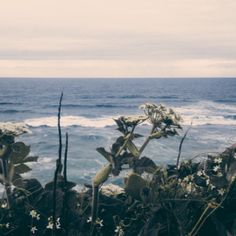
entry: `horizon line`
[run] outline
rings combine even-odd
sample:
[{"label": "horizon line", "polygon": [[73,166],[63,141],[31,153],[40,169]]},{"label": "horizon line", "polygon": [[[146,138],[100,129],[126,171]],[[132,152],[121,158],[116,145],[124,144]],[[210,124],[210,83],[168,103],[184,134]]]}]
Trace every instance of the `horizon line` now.
[{"label": "horizon line", "polygon": [[236,79],[236,76],[225,76],[227,77],[221,76],[199,76],[201,77],[195,76],[175,76],[177,77],[169,76],[155,76],[157,77],[151,76],[147,77],[143,76],[123,76],[119,77],[115,76],[109,76],[111,77],[106,76],[102,77],[102,76],[97,77],[87,76],[82,77],[80,76],[76,77],[72,76],[73,77],[48,76],[49,77],[42,76],[44,77],[36,76],[25,76],[27,77],[19,76],[0,76],[0,80],[3,79]]}]

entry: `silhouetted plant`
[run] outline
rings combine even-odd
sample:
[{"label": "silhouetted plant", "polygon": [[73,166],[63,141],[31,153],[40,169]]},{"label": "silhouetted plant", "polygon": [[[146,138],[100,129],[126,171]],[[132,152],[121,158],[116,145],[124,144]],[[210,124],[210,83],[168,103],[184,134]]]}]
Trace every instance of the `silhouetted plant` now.
[{"label": "silhouetted plant", "polygon": [[[63,236],[86,236],[91,235],[104,236],[108,235],[127,236],[140,236],[153,235],[164,236],[168,235],[185,236],[224,235],[231,236],[236,235],[236,149],[235,145],[227,149],[222,153],[214,155],[208,155],[206,159],[198,162],[191,160],[180,162],[181,146],[187,134],[186,131],[181,141],[176,165],[160,166],[143,154],[150,141],[177,135],[180,127],[181,118],[172,110],[161,105],[145,104],[140,107],[144,110],[144,115],[138,116],[123,116],[115,120],[121,134],[108,151],[101,147],[96,149],[109,162],[98,171],[93,180],[92,185],[86,184],[86,189],[76,192],[73,188],[76,184],[67,180],[68,133],[66,133],[64,156],[64,162],[62,158],[62,134],[60,125],[62,96],[61,95],[58,112],[58,124],[59,142],[58,157],[54,174],[54,179],[43,187],[37,179],[25,179],[20,175],[30,170],[27,163],[33,161],[37,161],[37,157],[29,157],[30,147],[21,142],[15,142],[14,134],[0,131],[0,138],[1,182],[5,187],[6,196],[0,200],[0,235],[14,236],[18,235]],[[124,179],[124,188],[111,184],[103,185],[111,175],[117,176],[128,167],[133,171]],[[152,126],[145,126],[151,131],[146,136],[137,132],[139,124],[148,123]],[[137,145],[136,139],[144,140]]]}]

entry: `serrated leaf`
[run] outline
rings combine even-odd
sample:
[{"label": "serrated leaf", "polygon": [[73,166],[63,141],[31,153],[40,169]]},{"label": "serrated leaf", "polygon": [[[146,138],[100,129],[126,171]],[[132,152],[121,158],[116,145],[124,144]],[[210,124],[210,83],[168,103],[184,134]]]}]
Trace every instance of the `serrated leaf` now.
[{"label": "serrated leaf", "polygon": [[31,168],[24,164],[18,164],[20,165],[15,165],[15,173],[20,174],[21,174],[31,171]]}]

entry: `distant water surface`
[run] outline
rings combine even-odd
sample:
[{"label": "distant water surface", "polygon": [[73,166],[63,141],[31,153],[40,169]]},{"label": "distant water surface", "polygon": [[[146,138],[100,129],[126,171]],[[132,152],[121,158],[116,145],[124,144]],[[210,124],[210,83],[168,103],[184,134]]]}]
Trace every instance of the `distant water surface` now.
[{"label": "distant water surface", "polygon": [[[113,118],[122,115],[143,114],[138,108],[142,103],[148,102],[161,103],[175,109],[184,119],[183,125],[184,129],[180,136],[152,142],[144,154],[151,157],[160,164],[174,163],[178,152],[178,147],[182,134],[192,122],[193,126],[183,145],[182,158],[187,159],[204,152],[213,152],[222,151],[226,147],[236,142],[236,79],[209,79],[107,79],[8,79],[0,78],[0,122],[14,122],[27,125],[32,133],[22,135],[20,139],[31,145],[32,154],[39,155],[39,164],[32,164],[33,171],[29,175],[38,177],[45,182],[52,178],[58,149],[57,124],[56,118],[60,93],[64,92],[62,115],[63,134],[69,132],[69,155],[68,164],[70,179],[80,183],[88,182],[95,173],[106,161],[95,151],[96,147],[104,146],[108,149],[119,134],[115,129]],[[145,132],[148,127],[141,127],[141,131]]]}]

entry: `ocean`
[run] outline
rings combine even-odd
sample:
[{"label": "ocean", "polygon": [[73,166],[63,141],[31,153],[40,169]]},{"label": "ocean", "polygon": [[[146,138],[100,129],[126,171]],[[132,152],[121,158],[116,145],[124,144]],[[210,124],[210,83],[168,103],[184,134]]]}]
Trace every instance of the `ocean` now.
[{"label": "ocean", "polygon": [[[44,183],[52,179],[58,151],[57,120],[58,105],[60,94],[63,90],[64,95],[62,109],[62,125],[63,143],[65,139],[65,133],[69,132],[68,173],[68,178],[80,185],[90,182],[96,172],[106,161],[96,152],[96,148],[102,146],[109,150],[113,142],[119,135],[113,119],[121,115],[143,114],[138,108],[142,104],[148,102],[152,103],[163,104],[174,109],[183,119],[183,131],[177,136],[166,139],[152,141],[143,154],[150,157],[158,164],[164,165],[176,163],[179,143],[186,130],[193,123],[183,145],[181,159],[189,159],[194,157],[203,158],[208,153],[220,152],[229,146],[236,142],[236,79],[217,78],[153,79],[143,78],[136,79],[132,78],[126,79],[46,79],[0,78],[0,123],[11,122],[27,126],[30,132],[22,135],[17,139],[23,141],[31,146],[31,155],[39,155],[39,162],[31,164],[32,170],[24,176],[38,178]],[[140,132],[146,132],[150,127],[142,126]],[[139,139],[137,144],[142,144],[142,139]],[[112,178],[114,182],[119,180]]]}]

